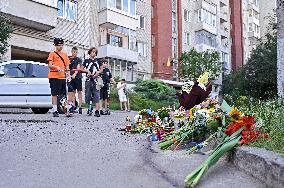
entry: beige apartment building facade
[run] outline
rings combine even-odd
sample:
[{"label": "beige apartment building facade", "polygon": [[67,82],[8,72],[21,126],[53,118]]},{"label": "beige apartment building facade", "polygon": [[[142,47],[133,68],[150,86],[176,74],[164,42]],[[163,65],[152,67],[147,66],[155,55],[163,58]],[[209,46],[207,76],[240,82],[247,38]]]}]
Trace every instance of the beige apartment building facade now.
[{"label": "beige apartment building facade", "polygon": [[[230,54],[231,56],[230,41],[230,27],[229,4],[229,0],[200,0],[194,1],[182,0],[182,51],[185,52],[189,51],[191,48],[195,48],[199,51],[213,50],[219,52],[221,60],[223,63],[223,69],[227,71],[227,72],[231,71]],[[220,91],[222,83],[222,75],[220,75],[219,79],[214,82],[214,86],[213,91],[218,92]]]},{"label": "beige apartment building facade", "polygon": [[258,43],[258,40],[262,37],[268,32],[270,32],[269,27],[270,27],[272,22],[275,21],[276,15],[276,0],[242,0],[242,4],[243,10],[242,14],[243,16],[243,35],[244,63],[246,63],[250,57],[253,49],[255,49]]},{"label": "beige apartment building facade", "polygon": [[[7,60],[16,60],[16,59],[45,62],[47,58],[48,53],[53,50],[53,37],[60,37],[64,39],[65,43],[64,51],[70,54],[73,46],[79,47],[79,56],[84,59],[88,57],[86,50],[93,46],[98,47],[98,58],[103,58],[108,60],[111,71],[115,77],[125,78],[128,81],[134,81],[138,78],[149,78],[151,74],[151,55],[149,52],[149,44],[151,33],[149,24],[151,12],[151,6],[147,1],[125,0],[102,0],[98,1],[88,0],[79,0],[75,1],[67,0],[9,0],[5,7],[0,10],[2,12],[9,17],[13,25],[14,31],[10,40],[10,46],[5,58]],[[140,28],[140,16],[136,13],[143,14],[144,28]],[[143,43],[142,48],[140,43]]]}]

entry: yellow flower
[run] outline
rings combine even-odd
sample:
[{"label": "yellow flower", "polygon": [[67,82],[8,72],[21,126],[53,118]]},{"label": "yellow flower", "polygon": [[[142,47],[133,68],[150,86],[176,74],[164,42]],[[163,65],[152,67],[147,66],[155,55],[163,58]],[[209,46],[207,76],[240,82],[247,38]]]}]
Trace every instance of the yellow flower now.
[{"label": "yellow flower", "polygon": [[198,79],[198,83],[205,86],[208,82],[209,74],[208,72],[205,72],[201,75],[200,76]]},{"label": "yellow flower", "polygon": [[215,111],[215,109],[213,108],[209,108],[208,111],[210,113],[214,113]]},{"label": "yellow flower", "polygon": [[233,108],[229,114],[229,115],[235,119],[240,119],[241,115],[241,112],[236,109],[238,108],[234,107]]},{"label": "yellow flower", "polygon": [[193,118],[193,109],[192,107],[189,111],[189,116],[192,121]]}]

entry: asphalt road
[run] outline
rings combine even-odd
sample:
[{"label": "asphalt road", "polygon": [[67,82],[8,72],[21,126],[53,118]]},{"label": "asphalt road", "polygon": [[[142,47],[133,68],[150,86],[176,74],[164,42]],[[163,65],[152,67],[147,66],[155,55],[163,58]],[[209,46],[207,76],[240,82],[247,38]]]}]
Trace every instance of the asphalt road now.
[{"label": "asphalt road", "polygon": [[[26,188],[51,188],[55,187],[70,188],[76,187],[91,188],[135,188],[139,187],[152,188],[161,188],[184,187],[183,179],[190,172],[200,164],[207,156],[197,154],[189,156],[181,152],[175,152],[169,151],[163,152],[156,148],[156,144],[148,142],[145,135],[125,135],[118,131],[124,124],[127,115],[134,116],[135,112],[114,112],[109,116],[103,116],[99,118],[83,115],[79,115],[69,118],[63,117],[57,118],[53,118],[51,114],[37,115],[33,114],[30,110],[14,109],[0,109],[0,188],[17,188],[21,187]],[[223,188],[234,187],[238,188],[243,187],[251,187],[260,188],[265,186],[249,176],[239,171],[223,159],[214,168],[210,169],[208,173],[202,180],[199,187],[214,187]]]}]

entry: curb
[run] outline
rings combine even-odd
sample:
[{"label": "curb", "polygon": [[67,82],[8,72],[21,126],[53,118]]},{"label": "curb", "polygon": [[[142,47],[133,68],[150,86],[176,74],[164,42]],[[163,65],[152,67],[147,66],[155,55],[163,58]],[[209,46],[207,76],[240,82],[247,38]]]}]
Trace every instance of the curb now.
[{"label": "curb", "polygon": [[254,177],[264,183],[265,183],[267,187],[280,188],[284,188],[284,156],[273,152],[272,151],[268,151],[262,148],[249,147],[243,146],[234,151],[230,157],[230,161],[239,169]]}]

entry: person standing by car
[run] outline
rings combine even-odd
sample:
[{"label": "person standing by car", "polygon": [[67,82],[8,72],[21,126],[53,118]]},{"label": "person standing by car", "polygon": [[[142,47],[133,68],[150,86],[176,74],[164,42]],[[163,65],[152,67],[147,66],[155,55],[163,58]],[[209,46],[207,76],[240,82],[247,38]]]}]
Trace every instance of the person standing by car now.
[{"label": "person standing by car", "polygon": [[101,89],[100,91],[101,107],[100,114],[103,115],[110,115],[109,107],[110,89],[110,82],[114,84],[116,84],[108,67],[108,62],[106,60],[102,60],[102,65],[103,71],[101,75],[104,85]]},{"label": "person standing by car", "polygon": [[103,72],[101,64],[96,57],[98,52],[96,48],[94,47],[93,47],[88,50],[89,58],[84,60],[83,65],[84,70],[88,72],[87,77],[85,84],[85,100],[88,105],[88,109],[87,113],[88,115],[92,115],[93,105],[91,104],[96,103],[96,108],[95,115],[96,117],[100,117],[100,112],[99,114],[100,106],[100,90],[98,86],[99,86],[97,81],[99,80],[99,75]]},{"label": "person standing by car", "polygon": [[[71,80],[70,75],[69,66],[70,62],[68,57],[66,53],[62,52],[64,42],[62,38],[54,38],[54,41],[55,51],[50,53],[47,60],[48,60],[48,64],[49,70],[48,76],[50,85],[52,98],[53,112],[53,116],[55,117],[59,117],[59,114],[57,108],[57,98],[59,95],[66,94],[66,79]],[[66,74],[65,76],[65,72],[66,70]]]},{"label": "person standing by car", "polygon": [[[72,81],[71,79],[70,86],[68,89],[70,93],[70,99],[72,102],[72,111],[74,112],[75,103],[76,97],[76,92],[78,93],[79,105],[79,114],[82,114],[82,75],[81,71],[82,61],[77,55],[78,55],[78,51],[77,47],[73,47],[71,53],[72,51],[72,56],[69,57],[70,63],[69,67],[71,75]],[[74,71],[74,69],[80,70],[78,71]]]}]

